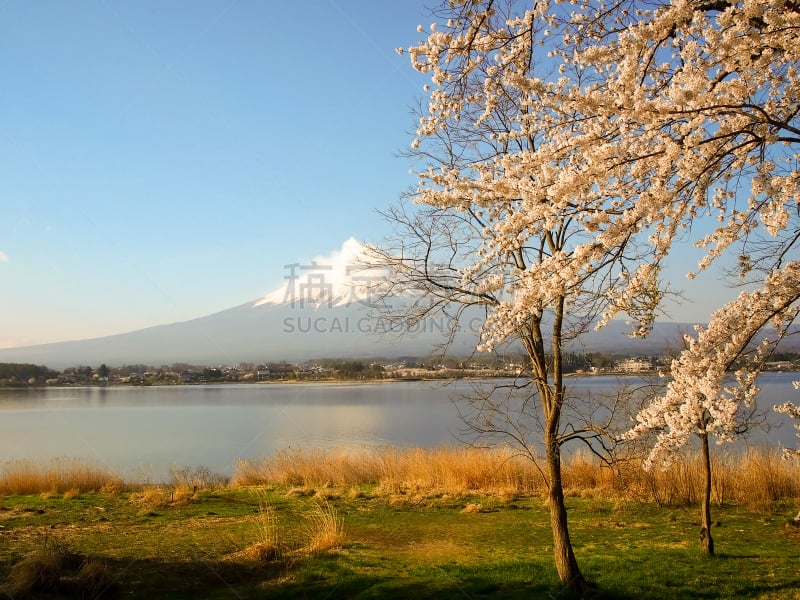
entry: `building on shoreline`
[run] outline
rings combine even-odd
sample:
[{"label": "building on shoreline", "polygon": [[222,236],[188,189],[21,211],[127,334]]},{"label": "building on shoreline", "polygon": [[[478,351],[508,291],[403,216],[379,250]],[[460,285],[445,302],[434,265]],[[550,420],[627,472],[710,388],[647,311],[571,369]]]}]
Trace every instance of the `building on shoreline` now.
[{"label": "building on shoreline", "polygon": [[637,373],[653,371],[655,367],[649,358],[629,358],[618,362],[616,366],[617,371],[625,373]]}]

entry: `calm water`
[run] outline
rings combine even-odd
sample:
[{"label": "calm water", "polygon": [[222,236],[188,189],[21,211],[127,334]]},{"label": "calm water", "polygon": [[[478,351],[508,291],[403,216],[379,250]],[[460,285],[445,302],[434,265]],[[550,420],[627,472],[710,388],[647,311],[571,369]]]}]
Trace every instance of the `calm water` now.
[{"label": "calm water", "polygon": [[[405,382],[365,384],[289,384],[155,387],[51,388],[28,390],[0,390],[0,461],[24,458],[78,457],[95,461],[126,477],[162,481],[171,468],[204,466],[227,475],[238,458],[259,459],[278,449],[380,446],[388,445],[430,447],[456,443],[462,424],[452,399],[466,384],[444,385],[440,383]],[[790,382],[800,374],[768,374],[761,379],[763,405],[768,406],[797,396]],[[600,394],[615,388],[619,381],[611,376],[571,379],[576,394]],[[752,438],[752,445],[796,445],[797,439],[790,423]],[[783,416],[774,415],[773,421],[787,421]]]}]

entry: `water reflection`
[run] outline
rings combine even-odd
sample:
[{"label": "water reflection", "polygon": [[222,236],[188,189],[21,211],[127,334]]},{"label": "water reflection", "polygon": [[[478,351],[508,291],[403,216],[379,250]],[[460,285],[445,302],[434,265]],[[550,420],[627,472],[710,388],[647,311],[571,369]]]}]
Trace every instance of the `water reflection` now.
[{"label": "water reflection", "polygon": [[[392,445],[430,447],[456,443],[463,424],[451,399],[470,388],[470,384],[443,385],[439,383],[412,382],[364,384],[290,384],[151,387],[0,389],[0,456],[4,460],[23,458],[79,457],[91,459],[125,476],[163,479],[171,467],[204,465],[220,473],[230,473],[237,458],[259,459],[283,448],[333,448]],[[760,403],[766,408],[797,396],[790,382],[800,374],[769,374],[761,378],[762,393]],[[633,383],[634,378],[590,377],[569,380],[574,394],[581,397],[612,392],[622,383]],[[748,443],[759,446],[796,446],[795,429],[787,424],[766,434],[755,433]],[[785,415],[775,415],[773,421],[788,423]]]}]

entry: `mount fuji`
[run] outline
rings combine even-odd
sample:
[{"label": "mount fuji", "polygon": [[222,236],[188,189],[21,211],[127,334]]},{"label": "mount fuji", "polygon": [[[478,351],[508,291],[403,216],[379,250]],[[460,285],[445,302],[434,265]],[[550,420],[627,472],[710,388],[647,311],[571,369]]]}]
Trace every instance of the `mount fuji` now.
[{"label": "mount fuji", "polygon": [[[43,364],[55,369],[78,365],[171,364],[176,362],[206,365],[285,361],[295,362],[318,358],[426,356],[441,343],[448,323],[432,319],[401,336],[384,320],[372,316],[368,285],[383,275],[376,271],[366,272],[363,266],[363,246],[351,237],[339,251],[303,264],[288,265],[284,284],[261,298],[203,317],[99,338],[0,349],[0,362],[21,362]],[[477,343],[477,335],[471,332],[458,336],[454,350],[467,354]]]},{"label": "mount fuji", "polygon": [[[374,316],[369,295],[370,283],[384,275],[373,269],[365,270],[363,265],[363,246],[351,237],[338,251],[305,264],[288,265],[284,284],[261,298],[203,317],[100,338],[0,349],[0,362],[19,362],[43,364],[56,369],[79,365],[170,364],[177,362],[204,365],[233,364],[241,362],[297,362],[318,358],[389,358],[430,355],[442,343],[449,326],[446,317],[433,317],[401,335],[386,321]],[[656,353],[677,345],[679,330],[688,331],[692,326],[660,322],[647,340],[634,342],[625,335],[629,327],[621,322],[613,322],[607,328],[584,338],[582,348],[586,350],[612,352],[635,348],[637,353]],[[450,347],[450,353],[464,355],[474,350],[481,320],[478,312],[462,321],[464,325]]]}]

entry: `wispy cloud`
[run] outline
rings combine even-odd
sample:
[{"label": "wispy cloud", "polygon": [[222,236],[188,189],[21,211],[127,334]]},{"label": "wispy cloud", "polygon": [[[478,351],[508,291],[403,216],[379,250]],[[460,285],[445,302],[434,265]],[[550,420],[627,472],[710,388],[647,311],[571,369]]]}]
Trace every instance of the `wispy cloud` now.
[{"label": "wispy cloud", "polygon": [[0,262],[7,262],[10,260],[8,256],[5,252],[1,251],[0,252]]}]

